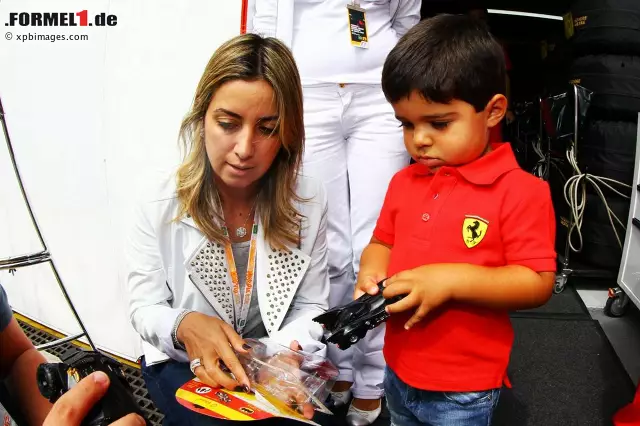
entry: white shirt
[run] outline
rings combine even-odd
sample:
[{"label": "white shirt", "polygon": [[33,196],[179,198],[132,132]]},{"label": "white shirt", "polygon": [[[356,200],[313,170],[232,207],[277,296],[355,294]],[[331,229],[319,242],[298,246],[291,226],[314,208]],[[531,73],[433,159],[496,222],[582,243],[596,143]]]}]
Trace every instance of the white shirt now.
[{"label": "white shirt", "polygon": [[366,11],[366,22],[369,41],[367,49],[351,46],[347,6],[350,0],[254,0],[249,4],[252,15],[248,17],[248,30],[261,35],[277,37],[291,48],[300,72],[303,86],[331,83],[347,83],[380,84],[382,68],[387,55],[401,37],[420,20],[421,0],[360,0],[360,7]]}]

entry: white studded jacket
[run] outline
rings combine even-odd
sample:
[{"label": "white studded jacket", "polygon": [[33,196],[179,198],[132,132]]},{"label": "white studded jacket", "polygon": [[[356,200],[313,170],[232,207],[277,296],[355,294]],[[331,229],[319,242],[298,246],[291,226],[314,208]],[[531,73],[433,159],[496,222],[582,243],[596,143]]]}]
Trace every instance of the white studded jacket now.
[{"label": "white studded jacket", "polygon": [[[133,326],[142,339],[142,347],[147,366],[167,360],[188,361],[186,352],[174,346],[172,329],[179,315],[186,310],[192,310],[220,318],[233,325],[231,301],[231,279],[226,271],[224,248],[210,243],[189,216],[175,222],[179,205],[175,192],[175,178],[171,176],[151,199],[140,206],[126,247],[127,273],[130,318]],[[300,247],[289,247],[289,251],[274,250],[266,243],[260,223],[257,238],[255,283],[262,319],[269,337],[288,347],[292,340],[298,340],[305,351],[325,356],[327,351],[321,340],[323,329],[311,319],[328,309],[329,287],[326,232],[327,224],[327,197],[321,184],[307,177],[302,176],[298,178],[297,193],[304,201],[297,206],[304,217]],[[209,255],[196,262],[196,255],[201,251]],[[204,267],[209,270],[206,276],[195,271]]]}]

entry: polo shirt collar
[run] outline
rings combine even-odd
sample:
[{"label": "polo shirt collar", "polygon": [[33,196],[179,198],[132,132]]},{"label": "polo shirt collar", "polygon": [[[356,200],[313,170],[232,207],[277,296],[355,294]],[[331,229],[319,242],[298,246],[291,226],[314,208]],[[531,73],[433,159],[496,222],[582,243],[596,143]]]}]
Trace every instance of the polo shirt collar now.
[{"label": "polo shirt collar", "polygon": [[510,143],[495,143],[491,145],[492,151],[476,160],[463,166],[456,168],[459,173],[468,181],[473,184],[480,185],[491,185],[501,176],[519,167],[511,147]]},{"label": "polo shirt collar", "polygon": [[[508,143],[491,143],[492,151],[470,163],[458,167],[444,166],[438,170],[437,174],[447,174],[456,172],[469,182],[476,185],[491,185],[500,177],[510,171],[520,168],[518,164],[510,144]],[[416,173],[421,175],[430,174],[429,169],[421,164],[414,164]]]}]

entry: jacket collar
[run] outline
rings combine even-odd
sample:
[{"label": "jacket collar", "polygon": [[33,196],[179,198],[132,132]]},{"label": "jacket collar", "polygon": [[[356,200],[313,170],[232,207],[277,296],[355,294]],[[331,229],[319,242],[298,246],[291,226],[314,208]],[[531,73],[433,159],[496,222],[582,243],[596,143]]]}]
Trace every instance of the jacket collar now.
[{"label": "jacket collar", "polygon": [[196,224],[193,219],[191,215],[187,214],[185,215],[183,215],[180,220],[181,222],[199,230],[198,226]]},{"label": "jacket collar", "polygon": [[[457,173],[470,183],[477,185],[490,185],[503,175],[509,172],[521,168],[518,164],[510,144],[508,143],[492,143],[490,152],[470,163],[458,167],[444,166],[437,171],[435,175],[445,175],[453,173]],[[411,166],[417,175],[427,175],[431,174],[428,168],[421,164],[415,164]]]},{"label": "jacket collar", "polygon": [[[258,300],[265,327],[270,335],[281,327],[298,288],[311,262],[311,257],[296,247],[279,250],[273,249],[266,241],[260,220],[258,226],[255,286],[254,291],[258,291]],[[197,245],[187,258],[184,265],[190,279],[221,318],[229,324],[233,324],[234,312],[233,314],[232,287],[231,280],[226,263],[226,249],[223,244],[211,243],[203,234]],[[191,218],[185,216],[180,221],[196,228],[201,233]]]}]

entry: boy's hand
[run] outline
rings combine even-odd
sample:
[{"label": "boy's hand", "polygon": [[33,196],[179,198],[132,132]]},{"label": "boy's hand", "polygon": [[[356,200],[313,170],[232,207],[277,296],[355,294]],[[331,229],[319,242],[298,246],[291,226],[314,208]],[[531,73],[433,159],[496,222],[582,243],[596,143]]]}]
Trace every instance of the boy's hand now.
[{"label": "boy's hand", "polygon": [[386,311],[391,314],[406,311],[413,308],[417,308],[414,314],[405,325],[405,330],[409,329],[419,322],[432,310],[448,301],[452,298],[452,283],[450,273],[451,265],[442,265],[434,264],[419,267],[414,269],[401,272],[387,279],[385,283],[384,297],[388,299],[397,296],[406,294],[407,296],[401,300],[387,306]]},{"label": "boy's hand", "polygon": [[367,293],[371,295],[375,295],[378,291],[377,283],[381,281],[387,277],[384,273],[379,272],[365,273],[359,273],[355,287],[354,296],[354,300],[360,297],[364,294]]}]

